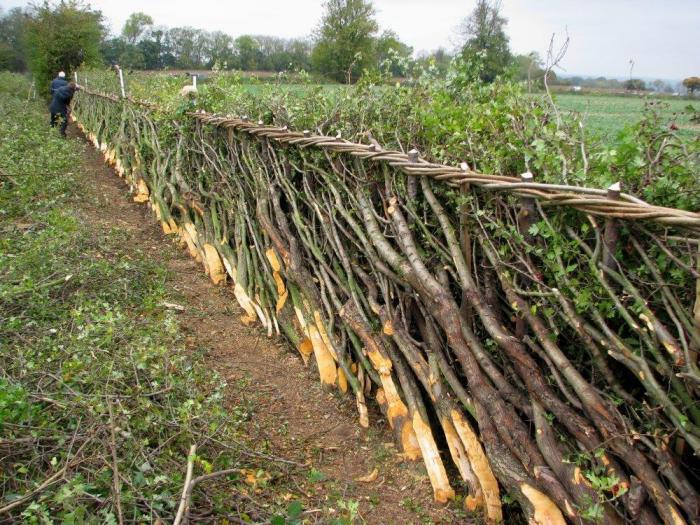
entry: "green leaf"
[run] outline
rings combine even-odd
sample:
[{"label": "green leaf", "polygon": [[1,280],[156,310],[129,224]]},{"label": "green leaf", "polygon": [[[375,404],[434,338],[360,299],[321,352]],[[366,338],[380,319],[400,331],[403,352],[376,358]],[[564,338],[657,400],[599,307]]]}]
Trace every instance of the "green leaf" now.
[{"label": "green leaf", "polygon": [[320,482],[326,479],[326,475],[322,472],[315,469],[312,469],[307,475],[307,479],[311,482],[313,483]]},{"label": "green leaf", "polygon": [[300,501],[294,501],[289,504],[287,510],[287,514],[289,518],[295,519],[302,515],[303,507]]}]

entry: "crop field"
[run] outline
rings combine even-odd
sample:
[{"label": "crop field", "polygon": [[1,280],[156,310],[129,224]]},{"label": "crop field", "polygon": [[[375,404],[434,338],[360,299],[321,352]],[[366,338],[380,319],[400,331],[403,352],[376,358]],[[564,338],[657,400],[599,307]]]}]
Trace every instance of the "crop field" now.
[{"label": "crop field", "polygon": [[700,106],[698,102],[666,98],[606,95],[568,94],[556,94],[555,100],[560,109],[580,114],[583,122],[592,131],[597,132],[609,137],[617,133],[626,125],[633,124],[641,119],[644,108],[648,104],[652,104],[665,120],[674,121],[684,135],[700,134],[700,125],[690,122],[688,115],[685,111],[690,104],[697,110]]}]

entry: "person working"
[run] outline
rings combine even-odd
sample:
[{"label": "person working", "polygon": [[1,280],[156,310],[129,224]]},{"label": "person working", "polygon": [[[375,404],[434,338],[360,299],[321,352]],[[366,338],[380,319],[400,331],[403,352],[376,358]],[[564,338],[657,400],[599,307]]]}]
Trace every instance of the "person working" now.
[{"label": "person working", "polygon": [[66,74],[62,71],[60,71],[55,79],[53,79],[50,85],[50,93],[52,96],[55,94],[56,90],[60,88],[69,85],[65,78]]},{"label": "person working", "polygon": [[54,94],[49,109],[51,116],[51,126],[55,127],[60,119],[60,132],[63,137],[66,137],[66,130],[68,122],[68,117],[70,113],[70,104],[76,90],[80,89],[78,85],[74,82],[71,82],[66,85],[57,89]]}]

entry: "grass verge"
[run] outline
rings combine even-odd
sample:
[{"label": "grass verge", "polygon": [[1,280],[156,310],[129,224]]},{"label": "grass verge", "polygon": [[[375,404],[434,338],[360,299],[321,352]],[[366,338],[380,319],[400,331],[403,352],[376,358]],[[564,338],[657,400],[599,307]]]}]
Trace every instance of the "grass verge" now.
[{"label": "grass verge", "polygon": [[[62,139],[48,127],[43,108],[6,93],[0,99],[0,522],[47,523],[161,523],[172,520],[178,510],[188,461],[193,465],[194,477],[205,476],[193,489],[190,516],[191,521],[263,522],[276,511],[286,515],[288,511],[258,503],[253,496],[262,488],[284,478],[292,467],[243,447],[239,429],[246,412],[223,409],[224,382],[203,365],[201,357],[185,351],[184,338],[174,314],[167,308],[166,269],[135,252],[124,258],[121,248],[127,234],[119,229],[99,228],[81,221],[77,203],[84,184],[79,173],[83,143]],[[188,456],[192,444],[197,444],[196,454]]]}]

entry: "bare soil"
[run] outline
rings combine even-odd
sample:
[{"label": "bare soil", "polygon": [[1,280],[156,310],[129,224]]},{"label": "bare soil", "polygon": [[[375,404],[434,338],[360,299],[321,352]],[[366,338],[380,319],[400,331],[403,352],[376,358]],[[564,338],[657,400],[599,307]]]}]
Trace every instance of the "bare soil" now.
[{"label": "bare soil", "polygon": [[[298,355],[280,338],[269,338],[260,328],[244,326],[238,319],[243,313],[235,301],[231,288],[213,285],[198,264],[162,232],[159,225],[146,206],[134,203],[126,185],[103,161],[101,154],[87,144],[82,171],[88,189],[78,204],[87,222],[97,230],[117,227],[127,232],[122,256],[127,257],[134,251],[143,252],[167,268],[167,288],[184,308],[178,315],[189,348],[203,352],[207,365],[228,383],[225,402],[230,409],[247,412],[245,427],[250,445],[263,446],[271,454],[308,465],[308,471],[286,487],[290,491],[276,495],[284,500],[291,497],[304,501],[305,516],[318,523],[328,522],[335,516],[348,515],[342,510],[343,502],[359,501],[359,519],[371,524],[465,523],[458,510],[438,506],[432,502],[432,491],[422,463],[405,461],[395,448],[386,422],[379,413],[371,413],[371,428],[366,430],[358,425],[353,396],[323,391],[314,367],[305,367]],[[373,482],[360,482],[356,479],[369,474],[376,468],[379,474]],[[84,140],[72,124],[68,135],[77,140]]]}]

